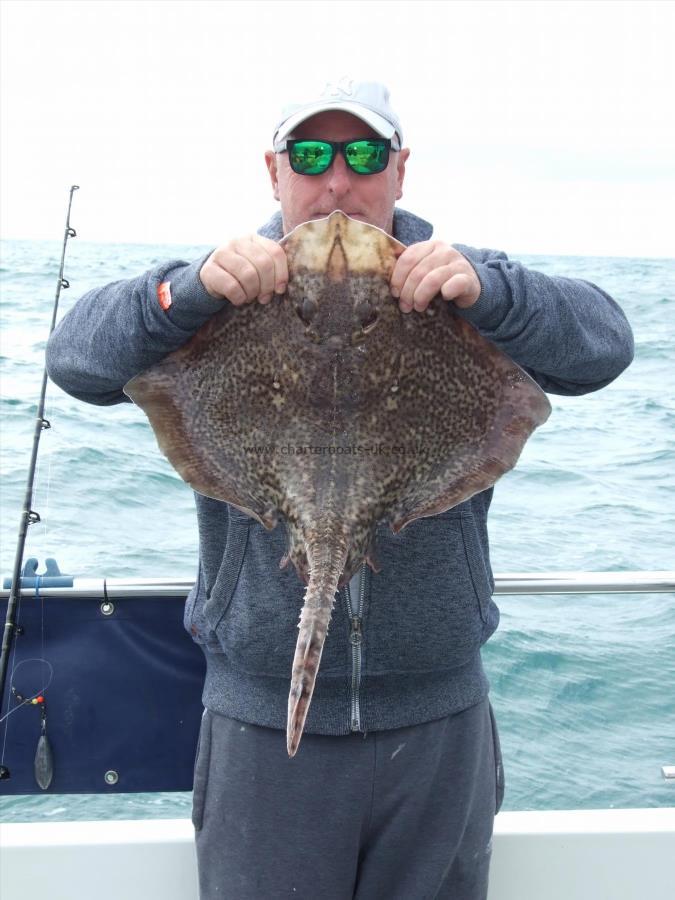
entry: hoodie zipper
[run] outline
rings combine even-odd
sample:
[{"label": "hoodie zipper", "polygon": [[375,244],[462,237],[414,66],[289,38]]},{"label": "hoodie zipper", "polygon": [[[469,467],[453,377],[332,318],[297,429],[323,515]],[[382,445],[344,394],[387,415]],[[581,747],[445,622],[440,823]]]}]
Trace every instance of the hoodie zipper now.
[{"label": "hoodie zipper", "polygon": [[359,587],[359,592],[356,602],[356,606],[352,606],[351,591],[349,583],[345,585],[345,594],[346,606],[350,624],[350,639],[352,658],[351,706],[351,731],[361,731],[360,698],[360,691],[362,660],[362,643],[363,639],[362,622],[363,605],[365,593],[365,583],[367,566],[363,564],[360,574]]}]

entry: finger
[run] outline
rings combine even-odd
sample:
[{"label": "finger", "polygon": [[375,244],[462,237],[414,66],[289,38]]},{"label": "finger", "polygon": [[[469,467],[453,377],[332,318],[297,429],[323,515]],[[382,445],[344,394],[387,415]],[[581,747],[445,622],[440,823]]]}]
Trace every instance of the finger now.
[{"label": "finger", "polygon": [[213,264],[211,270],[203,273],[204,280],[208,279],[208,290],[210,294],[218,299],[228,301],[236,306],[241,305],[247,302],[246,292],[237,280],[227,271]]},{"label": "finger", "polygon": [[[439,248],[419,262],[417,266],[410,272],[401,290],[400,298],[401,306],[417,308],[417,303],[423,303],[427,302],[440,291],[440,287],[457,269],[462,267],[461,261],[453,258],[453,254],[448,253],[447,248],[443,249]],[[421,288],[427,278],[431,287]]]},{"label": "finger", "polygon": [[453,301],[458,308],[467,308],[475,303],[480,292],[480,284],[476,290],[476,279],[465,273],[456,273],[445,282],[441,287],[441,293],[444,299],[449,301]]},{"label": "finger", "polygon": [[390,281],[390,290],[393,296],[397,298],[401,296],[401,292],[411,272],[420,262],[420,261],[433,252],[434,246],[433,242],[426,241],[415,244],[405,249],[398,258],[395,264]]},{"label": "finger", "polygon": [[[247,257],[233,250],[225,250],[214,260],[220,269],[219,276],[223,285],[231,285],[233,281],[238,285],[239,291],[235,285],[233,295],[224,291],[224,296],[236,305],[251,301],[259,295],[260,289],[260,281],[257,268]],[[239,295],[241,290],[243,296]]]},{"label": "finger", "polygon": [[[441,289],[453,276],[453,264],[438,266],[423,274],[417,285],[413,290],[412,297],[402,296],[402,301],[413,307],[416,311],[421,312],[425,310],[433,298],[441,294]],[[415,273],[419,276],[423,273]]]},{"label": "finger", "polygon": [[237,267],[233,262],[233,255],[227,247],[221,247],[212,253],[203,266],[199,273],[200,279],[209,294],[216,299],[228,300],[236,306],[246,302],[248,298],[246,290],[232,270]]},{"label": "finger", "polygon": [[[248,299],[252,300],[257,298],[264,302],[270,300],[273,294],[275,286],[275,268],[274,261],[267,248],[257,236],[253,236],[237,240],[233,243],[233,249],[241,259],[232,261],[236,268],[231,271],[238,279],[247,292]],[[239,260],[243,260],[255,269],[256,276],[252,278],[249,268]]]},{"label": "finger", "polygon": [[274,294],[282,295],[286,291],[288,280],[288,267],[286,253],[277,242],[255,234],[247,241],[242,241],[238,249],[257,267],[260,283],[260,290],[258,298],[261,303],[268,303]]},{"label": "finger", "polygon": [[204,273],[203,280],[208,280],[208,289],[211,294],[226,300],[236,306],[244,304],[251,299],[245,287],[232,272],[232,262],[225,265],[215,259]]},{"label": "finger", "polygon": [[272,259],[274,266],[274,293],[281,295],[286,291],[289,278],[287,259],[284,249],[276,242],[267,238],[257,237]]}]

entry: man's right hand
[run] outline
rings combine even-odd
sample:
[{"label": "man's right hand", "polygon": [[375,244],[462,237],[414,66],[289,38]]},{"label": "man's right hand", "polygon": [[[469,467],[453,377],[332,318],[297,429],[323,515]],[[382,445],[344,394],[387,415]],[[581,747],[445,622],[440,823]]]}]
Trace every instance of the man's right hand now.
[{"label": "man's right hand", "polygon": [[214,298],[226,300],[237,306],[256,300],[262,303],[268,303],[274,294],[284,294],[288,280],[288,271],[286,255],[282,247],[274,241],[258,235],[252,235],[233,240],[215,250],[201,268],[199,276],[207,292]]}]

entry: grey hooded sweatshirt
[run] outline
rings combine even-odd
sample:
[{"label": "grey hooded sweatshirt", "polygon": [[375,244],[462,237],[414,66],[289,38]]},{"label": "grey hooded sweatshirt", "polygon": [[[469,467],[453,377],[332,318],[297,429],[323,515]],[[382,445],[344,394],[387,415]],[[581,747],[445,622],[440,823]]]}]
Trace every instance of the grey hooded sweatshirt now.
[{"label": "grey hooded sweatshirt", "polygon": [[[488,689],[479,650],[497,628],[499,613],[492,599],[493,581],[489,558],[487,516],[493,490],[485,491],[441,515],[415,521],[397,536],[382,524],[375,539],[382,572],[375,574],[364,565],[356,581],[338,593],[305,731],[334,734],[402,727],[436,719],[470,707],[486,697]],[[249,723],[285,729],[290,672],[304,587],[293,568],[278,569],[287,544],[280,525],[271,532],[230,505],[195,494],[200,540],[198,575],[185,607],[185,628],[202,647],[208,663],[203,702],[212,711]],[[633,340],[627,320],[613,299],[589,282],[544,275],[509,260],[504,253],[454,245],[474,266],[482,287],[478,302],[459,313],[521,366],[548,392],[575,395],[597,390],[612,381],[632,360]],[[104,405],[127,401],[121,388],[131,378],[183,344],[226,302],[210,298],[198,277],[204,258],[191,264],[173,259],[135,278],[88,292],[61,321],[48,343],[48,373],[63,390],[87,402]],[[394,217],[394,237],[406,245],[431,238],[432,225],[398,208]],[[279,212],[259,232],[277,241],[283,236]],[[169,281],[173,303],[165,310],[158,299],[158,286]]]}]

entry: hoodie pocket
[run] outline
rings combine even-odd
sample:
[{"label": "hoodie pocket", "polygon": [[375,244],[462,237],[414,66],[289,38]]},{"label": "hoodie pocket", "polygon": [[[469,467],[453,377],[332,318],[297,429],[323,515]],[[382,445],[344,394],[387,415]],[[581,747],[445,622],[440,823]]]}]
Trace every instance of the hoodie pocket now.
[{"label": "hoodie pocket", "polygon": [[460,519],[464,550],[473,588],[483,622],[488,622],[488,612],[491,598],[494,588],[494,584],[489,564],[486,560],[487,544],[483,546],[474,515],[470,507],[462,511]]},{"label": "hoodie pocket", "polygon": [[184,626],[195,642],[210,652],[219,652],[219,645],[215,634],[210,627],[204,613],[204,607],[207,600],[203,570],[200,562],[197,580],[190,592],[186,601],[184,612]]},{"label": "hoodie pocket", "polygon": [[227,611],[239,578],[248,540],[249,530],[251,521],[250,517],[232,508],[230,514],[226,545],[219,571],[214,583],[211,588],[206,590],[206,598],[203,609],[203,616],[212,631],[217,633],[219,624]]},{"label": "hoodie pocket", "polygon": [[384,529],[378,531],[378,550],[382,567],[381,573],[371,579],[371,589],[364,628],[365,668],[367,674],[425,672],[458,668],[474,658],[483,639],[490,594],[489,581],[481,561],[480,539],[470,506],[466,504],[438,515],[414,521],[396,536]]},{"label": "hoodie pocket", "polygon": [[[248,674],[289,678],[298,635],[298,624],[306,588],[291,562],[282,570],[278,564],[287,551],[287,532],[282,522],[270,532],[257,522],[249,520],[246,543],[236,542],[237,551],[233,558],[236,563],[237,578],[227,582],[227,603],[219,607],[221,615],[212,623],[221,649],[233,667]],[[322,657],[319,677],[346,672],[350,657],[347,641],[348,626],[342,604],[335,603]]]}]

